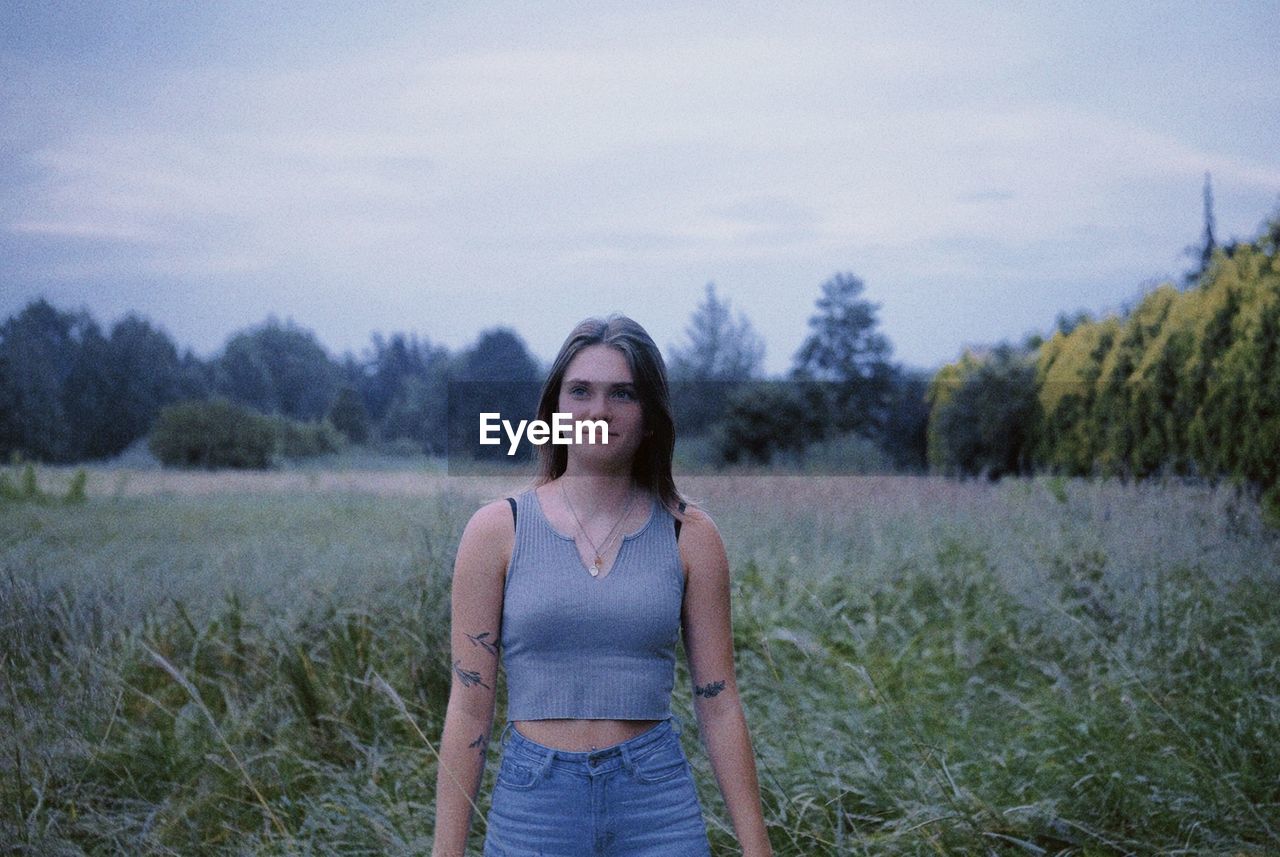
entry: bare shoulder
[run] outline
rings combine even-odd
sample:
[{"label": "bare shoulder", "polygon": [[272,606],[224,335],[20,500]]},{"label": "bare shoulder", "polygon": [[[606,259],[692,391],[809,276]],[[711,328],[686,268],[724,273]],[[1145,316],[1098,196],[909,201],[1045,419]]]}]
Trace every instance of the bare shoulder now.
[{"label": "bare shoulder", "polygon": [[679,539],[680,554],[687,571],[720,565],[725,553],[723,541],[718,528],[710,514],[698,507],[690,504],[683,513],[683,521]]},{"label": "bare shoulder", "polygon": [[693,530],[702,530],[708,528],[714,529],[715,525],[709,513],[696,505],[689,502],[681,514],[683,523],[682,527],[689,527]]},{"label": "bare shoulder", "polygon": [[511,506],[506,499],[499,499],[483,505],[473,513],[464,529],[458,549],[458,566],[471,569],[499,570],[504,576],[514,543],[514,529]]},{"label": "bare shoulder", "polygon": [[474,530],[476,534],[491,537],[498,536],[504,533],[514,536],[512,512],[510,505],[506,499],[499,499],[488,503],[482,506],[473,513],[466,527],[466,531]]}]

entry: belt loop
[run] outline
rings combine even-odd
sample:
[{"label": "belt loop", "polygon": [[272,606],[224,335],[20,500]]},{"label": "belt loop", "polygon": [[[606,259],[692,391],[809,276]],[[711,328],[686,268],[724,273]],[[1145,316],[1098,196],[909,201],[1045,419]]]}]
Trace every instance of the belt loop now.
[{"label": "belt loop", "polygon": [[536,770],[535,779],[541,781],[557,754],[553,748],[544,755]]},{"label": "belt loop", "polygon": [[631,755],[630,749],[627,742],[622,742],[619,746],[624,765],[629,772],[634,774],[636,770]]}]

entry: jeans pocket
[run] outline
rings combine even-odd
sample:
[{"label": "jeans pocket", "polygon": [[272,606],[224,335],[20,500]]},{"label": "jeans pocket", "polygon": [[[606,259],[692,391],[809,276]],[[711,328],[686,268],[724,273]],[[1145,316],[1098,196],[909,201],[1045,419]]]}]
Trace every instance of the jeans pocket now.
[{"label": "jeans pocket", "polygon": [[540,778],[540,765],[525,759],[503,755],[500,762],[496,778],[497,784],[505,788],[516,790],[528,790],[536,786]]},{"label": "jeans pocket", "polygon": [[651,784],[671,781],[688,771],[688,761],[678,740],[673,735],[650,749],[633,757],[632,765],[635,776],[640,782]]}]

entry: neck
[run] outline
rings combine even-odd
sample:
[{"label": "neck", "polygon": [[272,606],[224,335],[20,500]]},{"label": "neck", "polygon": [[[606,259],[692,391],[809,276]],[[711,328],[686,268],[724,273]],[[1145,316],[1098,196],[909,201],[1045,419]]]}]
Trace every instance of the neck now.
[{"label": "neck", "polygon": [[606,486],[615,485],[628,486],[632,484],[632,461],[628,460],[615,465],[588,461],[584,461],[571,454],[567,456],[563,477],[569,477],[575,480],[575,484]]},{"label": "neck", "polygon": [[559,479],[564,481],[564,486],[575,501],[579,499],[597,508],[620,507],[626,503],[634,488],[630,475],[625,473],[583,472],[574,473],[570,467]]}]

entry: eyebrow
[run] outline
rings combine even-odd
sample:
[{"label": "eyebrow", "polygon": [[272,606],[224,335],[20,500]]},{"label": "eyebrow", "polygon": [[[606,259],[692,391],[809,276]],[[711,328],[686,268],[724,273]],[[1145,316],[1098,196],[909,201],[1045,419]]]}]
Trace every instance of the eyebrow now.
[{"label": "eyebrow", "polygon": [[[596,382],[578,378],[572,378],[565,381],[565,385],[574,385],[595,386]],[[616,382],[607,385],[614,388],[629,387],[635,387],[634,382]]]}]

